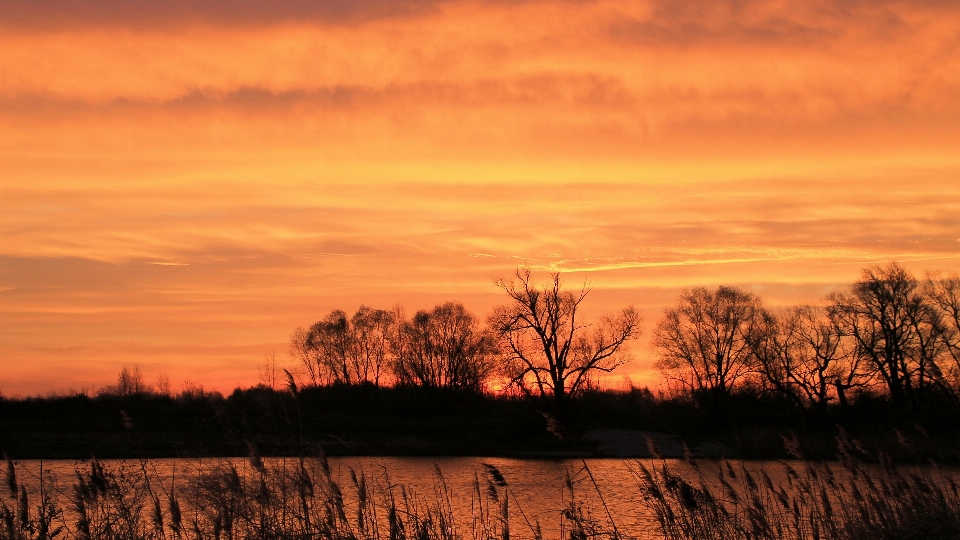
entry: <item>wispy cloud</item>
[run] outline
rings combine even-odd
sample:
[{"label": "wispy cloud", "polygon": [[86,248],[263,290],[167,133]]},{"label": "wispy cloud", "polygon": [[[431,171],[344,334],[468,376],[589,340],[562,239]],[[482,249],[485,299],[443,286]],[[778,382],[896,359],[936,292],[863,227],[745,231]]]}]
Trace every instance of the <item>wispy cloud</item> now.
[{"label": "wispy cloud", "polygon": [[[758,288],[771,302],[808,301],[855,278],[861,265],[897,258],[917,269],[960,270],[960,190],[958,186],[960,125],[960,10],[954,2],[817,1],[788,6],[774,0],[595,2],[410,1],[255,2],[73,2],[57,6],[16,0],[0,2],[0,296],[0,358],[17,362],[17,384],[29,389],[31,374],[54,370],[68,387],[89,372],[107,378],[122,361],[162,357],[174,379],[225,373],[230,363],[256,365],[263,343],[284,343],[288,332],[334,309],[405,302],[415,309],[457,297],[481,313],[500,301],[492,279],[511,276],[518,264],[590,276],[600,309],[634,301],[654,316],[680,287],[725,282]],[[44,346],[82,358],[82,365],[65,362]],[[0,386],[11,392],[10,374],[3,372]]]},{"label": "wispy cloud", "polygon": [[291,0],[276,4],[265,4],[251,0],[213,0],[200,3],[180,0],[169,0],[162,5],[144,4],[133,4],[119,0],[92,2],[73,2],[58,7],[24,0],[5,0],[0,6],[0,19],[5,27],[21,30],[46,31],[66,31],[86,28],[137,29],[173,28],[197,25],[206,25],[248,28],[264,25],[307,21],[324,24],[357,24],[384,19],[409,17],[434,12],[442,0],[327,0],[318,2],[309,0]]}]

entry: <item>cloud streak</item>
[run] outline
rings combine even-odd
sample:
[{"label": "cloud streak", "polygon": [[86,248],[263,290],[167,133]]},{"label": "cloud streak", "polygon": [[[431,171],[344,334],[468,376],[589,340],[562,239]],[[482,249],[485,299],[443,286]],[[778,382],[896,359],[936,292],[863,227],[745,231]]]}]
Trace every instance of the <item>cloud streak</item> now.
[{"label": "cloud streak", "polygon": [[[682,287],[728,283],[749,287],[773,304],[812,300],[853,280],[864,265],[896,258],[916,270],[959,270],[960,146],[960,11],[954,2],[816,2],[788,6],[773,0],[714,2],[504,2],[498,1],[229,3],[72,2],[54,9],[38,2],[0,1],[0,390],[12,394],[107,383],[123,363],[140,362],[177,380],[208,379],[221,387],[255,383],[255,364],[272,349],[281,357],[288,332],[338,308],[404,303],[412,310],[459,298],[482,315],[500,300],[492,281],[526,264],[589,276],[598,313],[631,301],[644,309],[650,322]],[[44,371],[61,374],[46,386],[34,382]]]},{"label": "cloud streak", "polygon": [[384,19],[409,17],[433,12],[441,1],[427,0],[325,0],[321,1],[293,0],[276,4],[265,4],[251,0],[213,0],[200,3],[183,0],[171,0],[160,5],[146,4],[133,4],[120,0],[72,2],[57,6],[25,0],[4,0],[0,5],[0,19],[7,28],[35,31],[61,31],[79,28],[140,29],[172,28],[195,25],[207,25],[246,28],[272,24],[309,21],[320,24],[356,24]]}]

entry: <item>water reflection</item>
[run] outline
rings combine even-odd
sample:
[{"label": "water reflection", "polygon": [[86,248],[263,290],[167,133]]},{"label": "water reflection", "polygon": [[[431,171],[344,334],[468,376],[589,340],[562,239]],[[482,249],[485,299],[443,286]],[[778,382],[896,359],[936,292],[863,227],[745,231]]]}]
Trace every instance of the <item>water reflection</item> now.
[{"label": "water reflection", "polygon": [[[801,461],[782,462],[696,461],[699,471],[680,460],[642,460],[596,459],[564,461],[450,457],[433,458],[355,457],[328,459],[330,479],[341,487],[347,509],[357,509],[357,485],[352,479],[361,475],[381,491],[423,502],[422,509],[440,501],[449,507],[458,527],[457,536],[469,539],[478,504],[497,507],[488,497],[491,491],[508,494],[510,531],[513,538],[531,538],[538,524],[545,540],[569,537],[570,522],[562,514],[574,502],[586,517],[597,521],[604,531],[616,529],[630,538],[645,539],[662,537],[655,513],[645,502],[635,472],[646,466],[664,490],[669,486],[667,469],[695,485],[707,488],[734,510],[738,509],[734,490],[738,490],[741,499],[750,492],[776,507],[774,497],[799,501],[801,510],[816,513],[819,506],[852,504],[847,492],[857,484],[856,477],[872,486],[871,476],[883,485],[901,486],[904,491],[897,498],[912,494],[920,502],[943,485],[954,486],[950,500],[956,502],[957,470],[923,466],[907,466],[896,470],[877,465],[848,464],[848,468]],[[131,484],[146,477],[157,492],[170,493],[175,485],[187,517],[198,508],[190,508],[188,492],[194,489],[196,479],[215,470],[221,474],[235,466],[240,478],[255,479],[257,474],[251,461],[244,458],[206,459],[109,460],[102,462],[104,468],[126,476],[121,485]],[[57,506],[68,509],[78,471],[84,473],[90,469],[90,462],[60,461],[22,461],[16,467],[20,482],[26,486],[31,500],[37,500],[41,490],[58,500]],[[290,478],[300,469],[297,458],[273,458],[262,460],[276,478]],[[874,489],[878,502],[897,503],[887,492]],[[495,487],[501,474],[507,490]],[[64,522],[71,523],[73,518],[65,515]]]},{"label": "water reflection", "polygon": [[[477,480],[485,495],[485,464],[492,465],[501,472],[510,488],[510,528],[516,538],[532,537],[532,527],[539,523],[545,538],[562,538],[566,533],[561,512],[574,499],[581,505],[585,515],[608,524],[612,518],[618,529],[640,538],[656,537],[657,525],[655,517],[644,509],[637,484],[626,463],[618,459],[559,460],[530,460],[465,457],[344,457],[329,459],[332,477],[343,489],[347,504],[355,503],[356,493],[351,488],[350,469],[386,486],[404,486],[422,500],[433,500],[442,480],[451,494],[451,506],[462,527],[469,525]],[[233,464],[243,476],[253,471],[247,458],[225,459],[153,459],[142,462],[137,460],[103,460],[104,469],[125,471],[132,475],[145,469],[155,486],[159,483],[167,492],[174,483],[180,493],[204,470],[208,471],[219,465]],[[89,462],[62,460],[49,461],[25,460],[17,463],[19,480],[27,486],[31,499],[39,495],[41,463],[44,471],[45,490],[66,502],[77,478],[76,471],[87,471]],[[266,467],[294,470],[297,458],[263,458]]]}]

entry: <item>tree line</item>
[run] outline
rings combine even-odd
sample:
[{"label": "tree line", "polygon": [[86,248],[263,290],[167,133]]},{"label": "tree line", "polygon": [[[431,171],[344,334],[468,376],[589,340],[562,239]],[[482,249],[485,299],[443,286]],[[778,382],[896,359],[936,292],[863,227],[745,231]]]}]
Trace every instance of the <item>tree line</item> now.
[{"label": "tree line", "polygon": [[507,294],[508,302],[498,307],[483,322],[458,302],[446,302],[408,317],[400,306],[387,311],[362,306],[351,316],[341,310],[335,310],[308,328],[299,328],[291,335],[291,353],[299,362],[308,384],[315,386],[338,384],[391,384],[460,390],[484,391],[488,382],[495,377],[522,394],[548,399],[560,408],[573,396],[590,386],[598,372],[610,372],[627,361],[625,343],[640,334],[640,313],[630,307],[587,325],[579,319],[579,309],[589,290],[584,288],[577,292],[564,291],[559,273],[554,273],[546,285],[534,283],[530,269],[519,269],[513,280],[497,280],[497,285]]},{"label": "tree line", "polygon": [[745,388],[780,394],[805,410],[824,410],[833,401],[844,407],[852,394],[880,393],[900,408],[917,407],[945,397],[955,402],[960,394],[960,279],[956,276],[945,277],[934,273],[920,280],[897,263],[867,268],[847,291],[830,294],[818,304],[765,309],[760,298],[740,289],[722,286],[713,291],[702,288],[682,292],[675,306],[666,310],[654,333],[654,345],[660,353],[659,368],[669,380],[701,401],[720,405],[732,392]]},{"label": "tree line", "polygon": [[[960,277],[929,274],[920,278],[893,263],[865,269],[855,282],[809,305],[775,306],[747,290],[726,286],[684,290],[650,327],[649,336],[663,379],[660,396],[646,388],[607,389],[597,383],[600,376],[618,370],[629,358],[628,346],[641,335],[641,314],[629,306],[602,317],[585,317],[582,309],[589,296],[588,288],[566,288],[557,274],[534,277],[522,267],[511,279],[497,280],[503,302],[481,318],[454,301],[412,313],[363,307],[350,314],[338,309],[292,335],[291,346],[301,367],[286,374],[272,354],[261,369],[261,385],[222,395],[189,383],[175,396],[164,376],[151,388],[137,367],[122,369],[116,381],[93,398],[84,394],[44,399],[7,400],[0,397],[0,440],[7,450],[25,455],[73,457],[94,454],[131,455],[142,448],[130,434],[141,433],[158,455],[206,454],[235,455],[250,439],[276,454],[295,455],[304,440],[324,441],[331,451],[394,454],[487,452],[491,455],[579,449],[576,434],[593,429],[640,429],[674,433],[691,444],[716,438],[743,458],[783,457],[783,430],[799,432],[808,455],[834,456],[834,427],[840,425],[893,452],[902,450],[902,433],[927,451],[956,457],[960,393]],[[542,410],[561,420],[571,438],[559,442],[543,430]],[[885,430],[899,430],[893,440]]]},{"label": "tree line", "polygon": [[[683,290],[672,307],[665,309],[652,334],[661,374],[674,393],[694,399],[698,404],[721,407],[729,395],[739,391],[769,393],[785,398],[806,411],[822,411],[832,404],[843,406],[863,393],[881,394],[898,407],[914,407],[945,397],[956,402],[960,393],[960,277],[931,274],[920,280],[898,263],[866,268],[859,279],[844,291],[831,294],[818,303],[768,309],[757,295],[733,286]],[[641,335],[641,314],[631,306],[593,321],[584,321],[580,309],[589,289],[565,290],[558,272],[542,285],[535,282],[529,269],[520,268],[512,279],[495,281],[507,299],[482,321],[458,302],[447,302],[408,317],[401,307],[385,311],[362,306],[351,316],[338,309],[308,328],[298,328],[291,337],[291,350],[308,384],[318,386],[337,384],[407,385],[483,392],[492,379],[524,395],[546,399],[560,410],[573,397],[594,385],[599,374],[612,372],[628,360],[627,344]]]}]

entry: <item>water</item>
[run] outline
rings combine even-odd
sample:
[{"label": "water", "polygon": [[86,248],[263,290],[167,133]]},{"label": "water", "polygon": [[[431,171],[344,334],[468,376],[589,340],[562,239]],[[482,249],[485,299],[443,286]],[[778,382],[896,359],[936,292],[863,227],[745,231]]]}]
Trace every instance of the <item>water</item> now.
[{"label": "water", "polygon": [[[417,499],[427,504],[437,501],[440,483],[445,483],[451,497],[450,503],[462,537],[469,538],[475,493],[475,479],[479,477],[480,497],[486,499],[486,463],[501,471],[510,489],[510,528],[512,538],[529,538],[533,536],[530,524],[539,523],[545,539],[564,538],[566,525],[561,513],[574,500],[583,505],[584,512],[610,530],[611,520],[621,532],[638,539],[662,538],[656,516],[645,504],[634,471],[639,464],[652,468],[665,464],[674,472],[693,480],[696,474],[689,465],[681,461],[601,459],[549,460],[460,457],[419,458],[404,457],[351,457],[329,459],[332,479],[342,488],[348,508],[356,501],[356,491],[351,480],[351,470],[366,477],[370,486],[380,486],[380,495],[387,486],[404,486],[415,493]],[[246,458],[227,459],[158,459],[142,462],[135,460],[107,460],[102,462],[105,469],[141,479],[145,470],[155,492],[169,492],[175,481],[182,502],[193,478],[218,466],[234,465],[242,476],[253,477],[254,470]],[[26,485],[32,501],[38,500],[41,464],[44,472],[43,490],[57,498],[59,508],[69,508],[69,495],[76,480],[76,471],[89,472],[89,463],[63,460],[50,461],[24,460],[16,464],[19,481]],[[747,470],[754,474],[764,471],[774,486],[788,485],[787,466],[802,472],[812,464],[800,461],[782,462],[733,462],[728,465],[736,471]],[[721,463],[701,459],[699,463],[706,483],[719,493],[718,472]],[[297,459],[264,459],[267,468],[292,472],[297,466]],[[926,474],[935,470],[929,467],[909,466],[904,472]],[[839,480],[849,475],[835,464],[830,466]],[[960,474],[956,469],[947,469],[946,474],[956,479]],[[824,471],[824,465],[816,465],[817,470]],[[184,516],[193,511],[185,507]],[[65,515],[65,522],[71,523],[72,519]],[[879,470],[874,465],[867,470]]]},{"label": "water", "polygon": [[[574,498],[583,505],[584,513],[607,524],[612,518],[619,529],[641,538],[653,538],[658,529],[655,517],[643,505],[638,486],[624,459],[545,460],[462,457],[342,457],[329,459],[333,479],[340,485],[349,502],[355,495],[350,478],[350,469],[381,485],[391,484],[412,489],[419,499],[429,503],[434,500],[440,478],[436,472],[438,468],[451,495],[454,514],[461,520],[461,527],[469,527],[475,480],[479,476],[482,493],[486,496],[485,463],[494,466],[502,473],[510,488],[510,521],[513,537],[528,538],[532,536],[529,524],[539,523],[545,538],[559,538],[562,526],[561,510],[569,506],[572,495],[566,479],[572,480]],[[106,470],[126,470],[128,474],[140,474],[144,465],[155,489],[159,483],[167,491],[175,479],[180,492],[199,471],[226,463],[236,466],[241,475],[252,470],[246,458],[228,459],[153,459],[142,464],[136,460],[105,460],[101,462]],[[66,505],[76,479],[76,469],[87,473],[90,463],[66,460],[42,461],[46,491],[59,498],[61,507]],[[26,484],[32,500],[39,494],[40,460],[17,461],[17,472],[20,482]],[[264,459],[266,467],[296,467],[296,459]],[[591,473],[596,483],[590,480]]]}]

